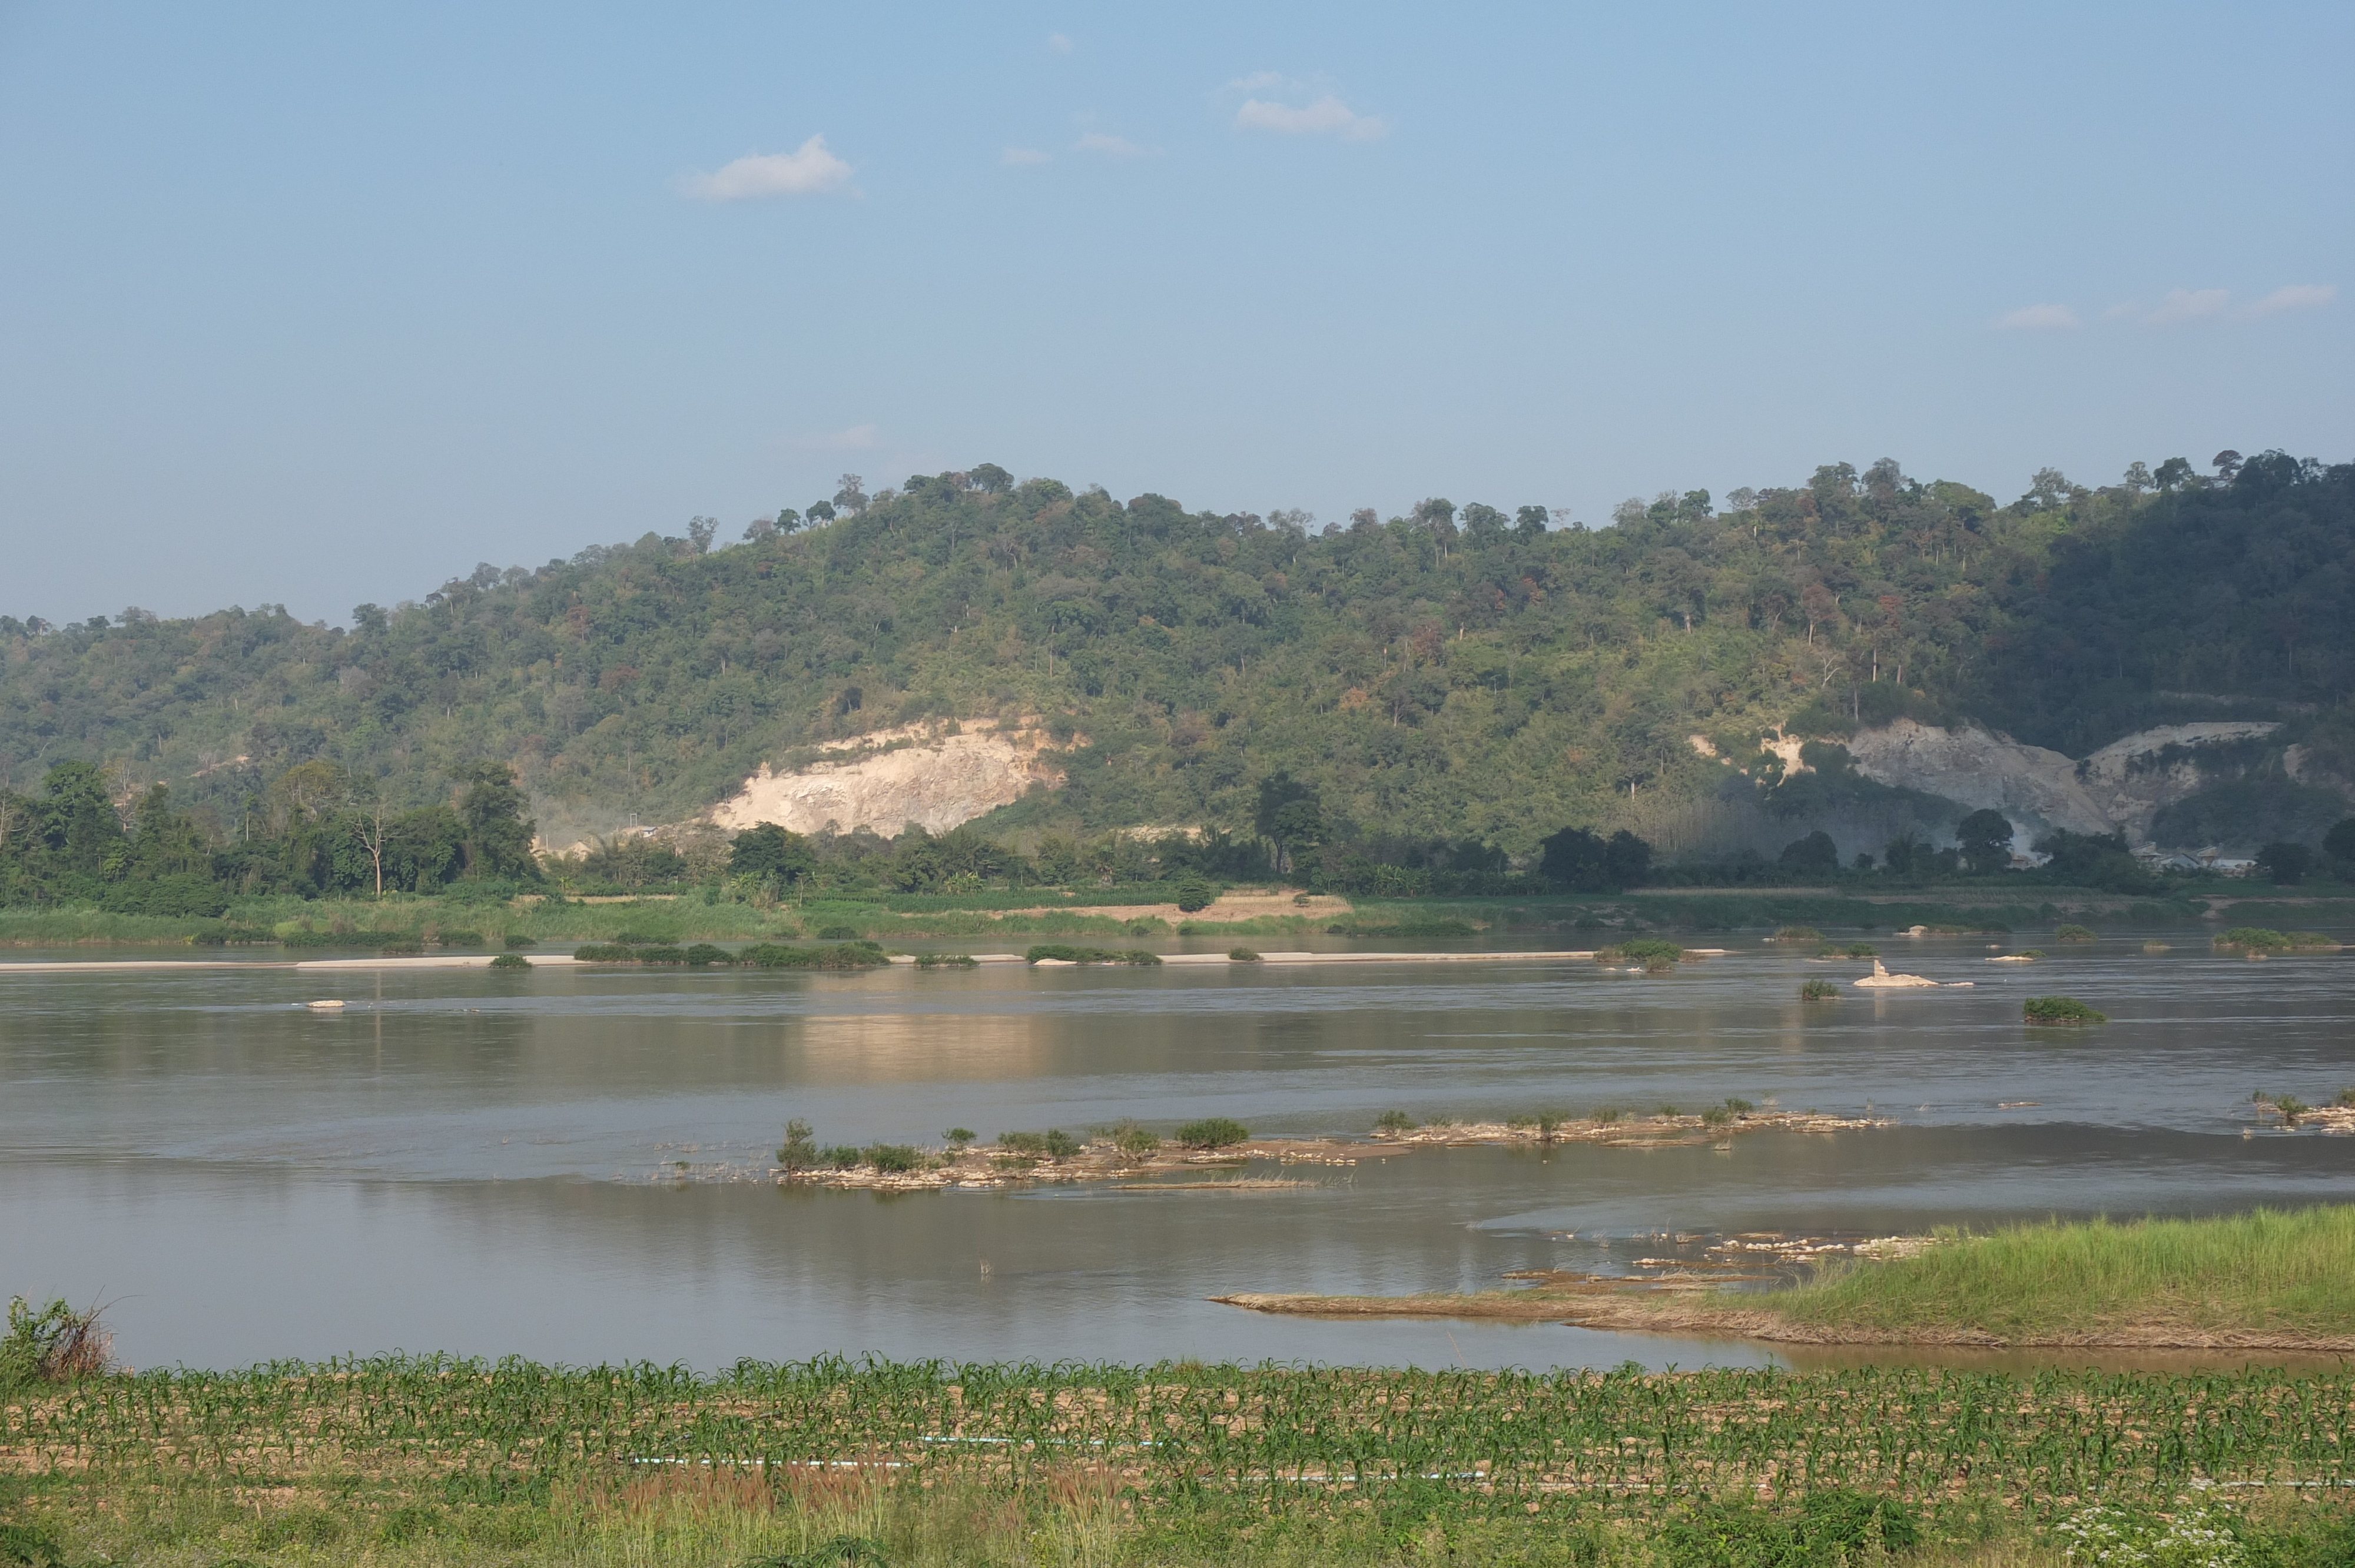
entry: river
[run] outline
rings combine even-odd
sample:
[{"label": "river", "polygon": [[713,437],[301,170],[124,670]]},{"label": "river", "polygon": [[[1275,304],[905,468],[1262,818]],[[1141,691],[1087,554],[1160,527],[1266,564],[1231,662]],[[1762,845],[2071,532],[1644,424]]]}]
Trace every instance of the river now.
[{"label": "river", "polygon": [[[1753,1364],[1778,1359],[1762,1347],[1474,1322],[1319,1320],[1253,1315],[1205,1299],[1231,1290],[1377,1293],[1493,1287],[1514,1268],[1614,1266],[1683,1236],[1764,1230],[1881,1234],[2028,1216],[2203,1213],[2355,1198],[2355,1139],[2261,1126],[2252,1090],[2323,1100],[2355,1082],[2355,958],[2224,959],[2187,931],[2059,948],[2036,966],[1989,965],[1984,938],[1882,939],[1892,966],[1976,987],[1799,1002],[1803,979],[1855,974],[1742,936],[1728,955],[1647,977],[1573,962],[790,973],[612,969],[300,974],[282,969],[0,974],[0,1292],[106,1302],[119,1353],[134,1365],[208,1365],[406,1350],[567,1361],[795,1359],[830,1352],[974,1360],[1284,1360],[1449,1365]],[[762,1165],[789,1116],[814,1122],[822,1143],[935,1142],[949,1126],[995,1132],[1231,1116],[1260,1133],[1363,1133],[1385,1109],[1473,1121],[1550,1110],[1695,1108],[1725,1099],[1897,1118],[1895,1128],[1820,1136],[1755,1132],[1718,1147],[1462,1149],[1252,1171],[1304,1184],[1236,1192],[1054,1188],[881,1196],[709,1178]],[[2083,1030],[2025,1027],[2021,999],[2054,991],[2089,1001],[2114,1022]]]}]

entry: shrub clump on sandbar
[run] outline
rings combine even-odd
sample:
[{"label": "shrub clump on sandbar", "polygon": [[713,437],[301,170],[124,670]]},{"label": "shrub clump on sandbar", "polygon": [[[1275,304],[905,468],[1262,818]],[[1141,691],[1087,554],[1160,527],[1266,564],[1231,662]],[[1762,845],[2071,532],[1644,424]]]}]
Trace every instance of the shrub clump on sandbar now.
[{"label": "shrub clump on sandbar", "polygon": [[2030,1024],[2061,1025],[2076,1025],[2107,1022],[2107,1015],[2073,998],[2062,996],[2045,996],[2028,998],[2023,1005],[2023,1020]]},{"label": "shrub clump on sandbar", "polygon": [[2336,950],[2340,945],[2337,939],[2324,933],[2309,932],[2284,932],[2264,927],[2242,927],[2228,929],[2212,939],[2212,945],[2217,950],[2240,953],[2245,956],[2259,957],[2278,953]]},{"label": "shrub clump on sandbar", "polygon": [[1606,965],[1631,964],[1640,965],[1649,972],[1661,972],[1671,969],[1684,957],[1684,949],[1677,943],[1658,938],[1636,938],[1602,948],[1594,953],[1596,962]]}]

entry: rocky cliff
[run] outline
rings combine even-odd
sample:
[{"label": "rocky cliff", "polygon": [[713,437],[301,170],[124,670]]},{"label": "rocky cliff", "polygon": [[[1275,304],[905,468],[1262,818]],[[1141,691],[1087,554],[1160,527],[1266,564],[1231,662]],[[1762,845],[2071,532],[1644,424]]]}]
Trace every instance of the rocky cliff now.
[{"label": "rocky cliff", "polygon": [[1879,782],[1939,795],[1969,808],[1999,810],[2018,825],[2019,849],[2055,828],[2085,834],[2122,832],[2135,846],[2151,842],[2154,821],[2165,808],[2247,772],[2280,724],[2263,721],[2216,721],[2161,726],[2126,736],[2079,760],[1971,725],[1945,729],[1902,718],[1886,726],[1858,732],[1847,744],[1859,773]]},{"label": "rocky cliff", "polygon": [[865,825],[884,837],[898,836],[910,822],[941,833],[1019,799],[1031,787],[1060,788],[1064,776],[1040,758],[1044,732],[1029,726],[983,726],[954,732],[910,726],[828,746],[825,754],[799,768],[774,773],[765,765],[731,798],[713,809],[708,820],[730,832],[770,821],[803,834],[831,828],[845,833]]}]

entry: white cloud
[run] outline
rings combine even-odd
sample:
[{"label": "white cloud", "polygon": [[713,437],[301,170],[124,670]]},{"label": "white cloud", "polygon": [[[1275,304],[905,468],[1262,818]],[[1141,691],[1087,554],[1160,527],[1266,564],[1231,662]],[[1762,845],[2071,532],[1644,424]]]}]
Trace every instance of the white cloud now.
[{"label": "white cloud", "polygon": [[1147,155],[1148,149],[1120,136],[1092,131],[1082,132],[1075,144],[1079,150],[1097,153],[1114,157],[1130,158]]},{"label": "white cloud", "polygon": [[817,452],[856,451],[874,449],[879,442],[879,428],[871,422],[854,426],[839,431],[820,433],[791,439],[786,445],[795,450]]},{"label": "white cloud", "polygon": [[1377,139],[1388,129],[1380,119],[1354,112],[1335,95],[1327,94],[1299,108],[1278,101],[1250,99],[1238,109],[1233,124],[1239,129],[1264,130],[1285,134],[1332,134],[1351,142]]},{"label": "white cloud", "polygon": [[1046,46],[1054,52],[1060,54],[1068,54],[1072,52],[1075,47],[1072,40],[1069,37],[1059,32],[1049,34]]},{"label": "white cloud", "polygon": [[1997,317],[1992,325],[2000,331],[2046,331],[2076,329],[2082,324],[2076,313],[2064,304],[2040,303],[2015,310]]},{"label": "white cloud", "polygon": [[2151,325],[2171,325],[2211,317],[2223,312],[2231,302],[2229,291],[2222,289],[2190,291],[2179,288],[2170,291],[2156,310],[2144,318],[2145,323]]},{"label": "white cloud", "polygon": [[1051,161],[1051,154],[1037,149],[1009,146],[1002,153],[1001,161],[1006,165],[1029,165],[1045,164]]},{"label": "white cloud", "polygon": [[2287,285],[2278,288],[2245,307],[2238,313],[2244,318],[2258,318],[2286,312],[2323,307],[2334,302],[2339,292],[2335,285]]},{"label": "white cloud", "polygon": [[823,135],[813,135],[793,153],[749,155],[733,161],[714,173],[694,175],[683,182],[684,194],[700,199],[724,201],[774,196],[797,196],[825,194],[845,186],[852,173],[851,166],[828,150]]}]

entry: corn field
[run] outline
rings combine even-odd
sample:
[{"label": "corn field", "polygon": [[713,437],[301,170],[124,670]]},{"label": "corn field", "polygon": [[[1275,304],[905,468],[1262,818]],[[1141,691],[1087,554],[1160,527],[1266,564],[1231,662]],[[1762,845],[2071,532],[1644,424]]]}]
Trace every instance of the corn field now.
[{"label": "corn field", "polygon": [[1925,1369],[1522,1373],[1226,1366],[966,1365],[840,1361],[740,1364],[715,1376],[647,1364],[585,1369],[433,1358],[389,1358],[210,1372],[181,1370],[95,1379],[0,1406],[0,1467],[88,1479],[117,1468],[245,1484],[336,1476],[439,1483],[450,1496],[508,1497],[570,1478],[684,1466],[1020,1486],[1082,1471],[1149,1500],[1225,1496],[1277,1504],[1312,1494],[1365,1495],[1404,1486],[1487,1506],[1574,1493],[1636,1510],[1696,1493],[1783,1497],[1832,1485],[1933,1503],[1965,1494],[1998,1497],[2035,1517],[2092,1499],[2165,1500],[2197,1486],[2329,1488],[2346,1484],[2355,1375],[2255,1370],[2211,1376],[2051,1371],[2025,1375]]}]

